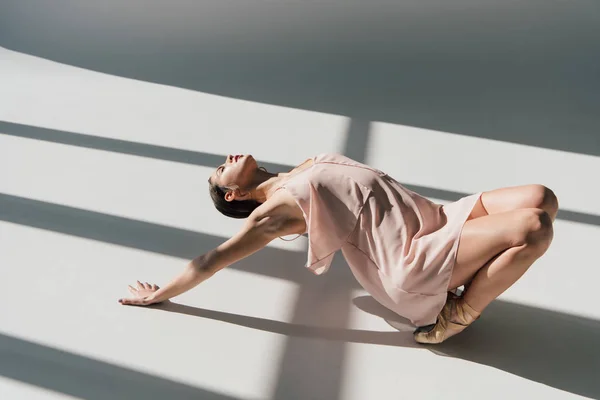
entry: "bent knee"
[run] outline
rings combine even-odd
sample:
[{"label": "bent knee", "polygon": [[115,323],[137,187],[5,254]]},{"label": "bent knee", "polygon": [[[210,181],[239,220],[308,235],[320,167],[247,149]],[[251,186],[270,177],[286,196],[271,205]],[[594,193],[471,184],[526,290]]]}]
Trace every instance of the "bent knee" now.
[{"label": "bent knee", "polygon": [[535,207],[545,211],[549,214],[551,218],[554,218],[558,210],[559,205],[557,196],[555,194],[551,189],[543,185],[539,184],[535,184],[529,186],[531,200]]},{"label": "bent knee", "polygon": [[516,216],[517,224],[513,241],[514,246],[526,245],[532,247],[537,247],[545,249],[550,245],[553,237],[553,220],[551,215],[545,210],[536,208],[530,209],[521,209]]}]

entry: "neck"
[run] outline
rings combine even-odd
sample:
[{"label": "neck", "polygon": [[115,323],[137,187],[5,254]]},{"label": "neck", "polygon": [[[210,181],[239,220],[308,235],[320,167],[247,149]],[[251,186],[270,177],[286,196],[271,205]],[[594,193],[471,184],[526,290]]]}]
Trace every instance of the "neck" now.
[{"label": "neck", "polygon": [[287,173],[271,173],[262,170],[258,170],[255,176],[253,184],[254,189],[250,190],[251,198],[261,203],[263,203],[270,198],[280,185],[283,178],[289,174]]}]

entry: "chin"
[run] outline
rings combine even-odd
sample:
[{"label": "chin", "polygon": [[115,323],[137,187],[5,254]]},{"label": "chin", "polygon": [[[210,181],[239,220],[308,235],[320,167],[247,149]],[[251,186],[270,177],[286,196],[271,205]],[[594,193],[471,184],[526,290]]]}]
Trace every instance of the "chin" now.
[{"label": "chin", "polygon": [[246,163],[247,163],[255,168],[258,168],[258,165],[256,161],[252,155],[248,155],[244,158],[246,158]]}]

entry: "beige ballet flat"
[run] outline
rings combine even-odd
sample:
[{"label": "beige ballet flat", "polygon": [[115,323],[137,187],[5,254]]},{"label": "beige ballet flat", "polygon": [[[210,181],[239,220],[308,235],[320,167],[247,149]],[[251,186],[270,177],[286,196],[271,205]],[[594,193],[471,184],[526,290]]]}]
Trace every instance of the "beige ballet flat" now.
[{"label": "beige ballet flat", "polygon": [[[439,315],[436,323],[431,325],[417,328],[414,332],[414,338],[416,342],[423,344],[438,344],[461,332],[474,321],[479,318],[480,313],[476,311],[471,307],[461,298],[450,292],[449,291],[446,303]],[[451,317],[454,313],[454,318]]]}]

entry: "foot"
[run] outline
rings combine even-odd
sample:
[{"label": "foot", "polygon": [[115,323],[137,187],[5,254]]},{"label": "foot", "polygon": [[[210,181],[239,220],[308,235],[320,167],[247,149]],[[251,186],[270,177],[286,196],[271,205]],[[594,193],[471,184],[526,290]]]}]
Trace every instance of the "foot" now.
[{"label": "foot", "polygon": [[436,324],[418,328],[414,333],[415,342],[425,344],[436,344],[441,343],[451,337],[461,332],[474,321],[479,318],[480,313],[476,311],[465,302],[463,298],[457,296],[449,291],[446,303],[439,315]]}]

